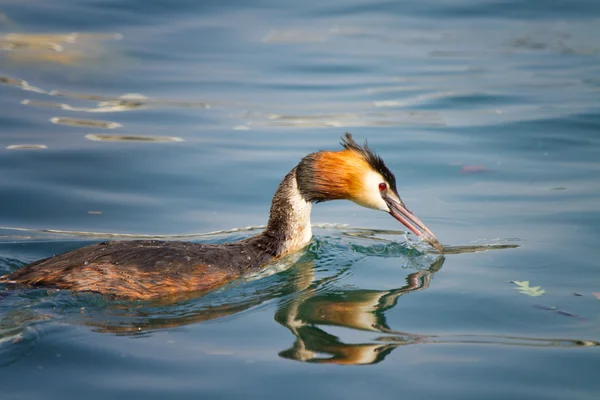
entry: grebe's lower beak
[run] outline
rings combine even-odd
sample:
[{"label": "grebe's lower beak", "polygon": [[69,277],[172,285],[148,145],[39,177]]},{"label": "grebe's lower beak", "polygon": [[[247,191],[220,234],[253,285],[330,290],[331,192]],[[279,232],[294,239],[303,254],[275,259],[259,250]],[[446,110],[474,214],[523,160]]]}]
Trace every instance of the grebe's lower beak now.
[{"label": "grebe's lower beak", "polygon": [[403,224],[415,234],[421,237],[433,247],[442,253],[445,251],[443,247],[433,233],[422,221],[406,208],[402,202],[391,198],[388,196],[383,196],[383,198],[386,202],[390,210],[392,216]]}]

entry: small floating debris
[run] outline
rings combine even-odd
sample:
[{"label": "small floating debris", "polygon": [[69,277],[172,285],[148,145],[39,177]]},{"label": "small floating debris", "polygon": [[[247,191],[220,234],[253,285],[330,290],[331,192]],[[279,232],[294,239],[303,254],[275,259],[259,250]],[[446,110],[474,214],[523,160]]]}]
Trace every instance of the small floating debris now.
[{"label": "small floating debris", "polygon": [[32,150],[47,149],[47,145],[35,144],[19,144],[15,145],[10,145],[5,148],[8,150]]},{"label": "small floating debris", "polygon": [[93,134],[89,134],[85,136],[86,139],[96,141],[105,141],[114,142],[118,141],[129,142],[183,142],[184,140],[178,137],[158,136],[129,135],[115,135]]},{"label": "small floating debris", "polygon": [[88,211],[87,213],[91,215],[100,215],[103,213],[100,211]]},{"label": "small floating debris", "polygon": [[108,129],[113,129],[118,128],[123,126],[119,123],[107,121],[89,120],[78,119],[74,118],[58,117],[54,117],[49,119],[52,123],[70,126],[83,127],[103,128]]},{"label": "small floating debris", "polygon": [[518,287],[514,289],[523,294],[525,294],[529,296],[536,297],[543,295],[545,292],[540,286],[530,287],[529,285],[529,281],[512,281],[512,283],[516,284]]},{"label": "small floating debris", "polygon": [[600,292],[592,292],[592,295],[598,299],[600,300]]}]

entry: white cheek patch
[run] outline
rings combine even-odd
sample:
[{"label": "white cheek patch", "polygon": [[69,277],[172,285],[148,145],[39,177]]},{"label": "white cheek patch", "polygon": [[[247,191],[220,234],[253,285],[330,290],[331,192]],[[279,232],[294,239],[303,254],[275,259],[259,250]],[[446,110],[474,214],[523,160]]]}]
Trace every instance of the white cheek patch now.
[{"label": "white cheek patch", "polygon": [[353,201],[361,206],[382,211],[389,212],[389,208],[381,196],[379,189],[379,184],[385,181],[379,173],[372,171],[370,171],[365,174],[363,182],[363,189],[359,195]]}]

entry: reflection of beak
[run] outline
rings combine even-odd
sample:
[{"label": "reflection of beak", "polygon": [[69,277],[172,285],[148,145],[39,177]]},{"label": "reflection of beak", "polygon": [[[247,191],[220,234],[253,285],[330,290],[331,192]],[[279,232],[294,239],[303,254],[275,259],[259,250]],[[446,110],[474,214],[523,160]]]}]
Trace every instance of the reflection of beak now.
[{"label": "reflection of beak", "polygon": [[387,196],[382,196],[389,208],[392,216],[403,224],[415,234],[421,237],[434,248],[443,253],[444,249],[431,230],[417,217],[405,207],[401,200],[399,201]]}]

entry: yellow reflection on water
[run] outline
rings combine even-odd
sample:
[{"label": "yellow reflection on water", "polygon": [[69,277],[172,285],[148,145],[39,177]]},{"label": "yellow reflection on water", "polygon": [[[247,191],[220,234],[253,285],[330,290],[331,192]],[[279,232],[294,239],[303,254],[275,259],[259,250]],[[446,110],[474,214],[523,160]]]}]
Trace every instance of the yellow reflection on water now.
[{"label": "yellow reflection on water", "polygon": [[14,78],[7,76],[0,76],[0,84],[21,88],[23,90],[27,91],[31,91],[39,93],[46,93],[45,91],[37,87],[31,85],[27,82],[21,79]]},{"label": "yellow reflection on water", "polygon": [[9,77],[0,77],[0,82],[10,86],[20,87],[22,90],[34,91],[52,96],[63,97],[81,100],[89,100],[96,101],[96,105],[91,107],[75,106],[65,103],[27,99],[22,100],[20,104],[38,107],[53,108],[57,108],[69,111],[96,113],[120,112],[127,111],[159,107],[169,107],[202,108],[209,109],[211,105],[206,102],[200,101],[186,101],[170,100],[152,99],[140,94],[134,93],[126,94],[116,97],[112,97],[64,92],[54,90],[46,91],[36,87],[29,85],[26,81]]},{"label": "yellow reflection on water", "polygon": [[32,150],[47,149],[47,145],[37,144],[17,144],[13,145],[10,145],[5,148],[8,150]]},{"label": "yellow reflection on water", "polygon": [[68,43],[72,44],[76,42],[76,34],[31,34],[11,33],[0,37],[0,45],[3,50],[51,50],[56,52],[60,52],[64,50],[63,44]]},{"label": "yellow reflection on water", "polygon": [[123,126],[119,123],[107,121],[87,120],[74,118],[60,117],[53,117],[49,119],[53,123],[63,125],[79,127],[88,127],[109,129],[113,129],[118,128]]},{"label": "yellow reflection on water", "polygon": [[51,33],[41,34],[19,33],[10,33],[0,36],[0,49],[6,51],[5,60],[10,63],[25,64],[36,63],[66,65],[80,65],[84,63],[101,57],[104,52],[103,42],[111,40],[121,40],[123,36],[117,33],[113,34],[99,33],[75,33]]}]

